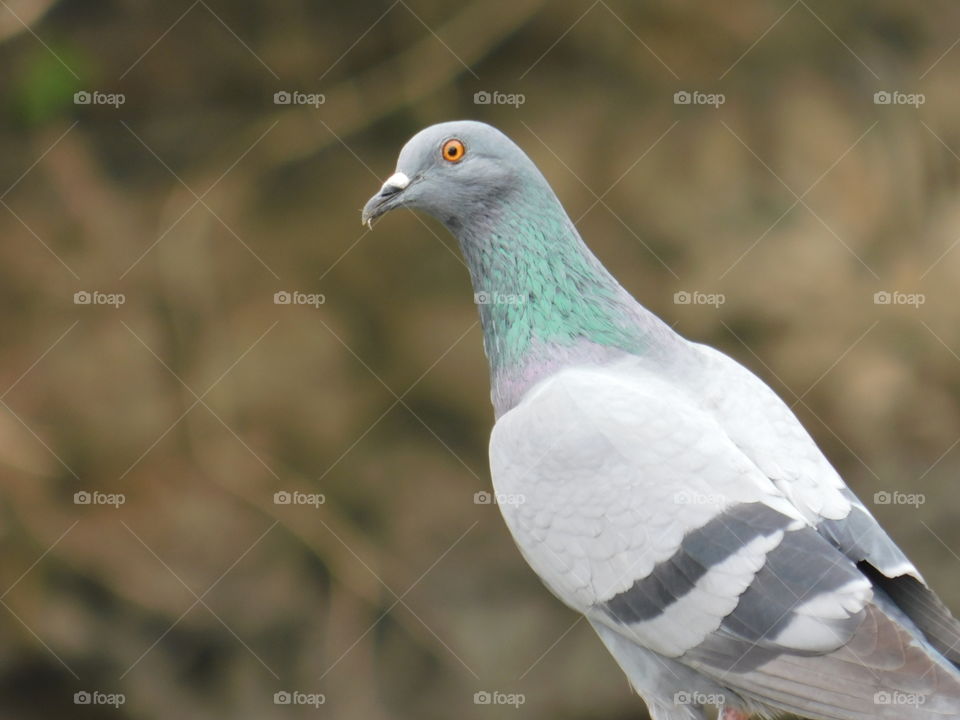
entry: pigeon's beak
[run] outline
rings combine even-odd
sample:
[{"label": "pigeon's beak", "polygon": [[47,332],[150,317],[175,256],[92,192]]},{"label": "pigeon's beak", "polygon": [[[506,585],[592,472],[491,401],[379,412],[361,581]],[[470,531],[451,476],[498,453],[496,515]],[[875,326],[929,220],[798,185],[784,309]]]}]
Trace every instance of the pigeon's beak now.
[{"label": "pigeon's beak", "polygon": [[402,172],[397,172],[386,180],[378,193],[371,197],[362,210],[362,223],[371,228],[374,220],[400,204],[402,191],[410,184],[410,178]]}]

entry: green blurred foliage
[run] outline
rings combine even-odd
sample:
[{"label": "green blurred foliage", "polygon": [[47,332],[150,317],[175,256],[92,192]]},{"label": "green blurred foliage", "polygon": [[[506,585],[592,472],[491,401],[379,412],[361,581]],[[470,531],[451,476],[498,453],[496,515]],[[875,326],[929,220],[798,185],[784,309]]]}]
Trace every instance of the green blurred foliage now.
[{"label": "green blurred foliage", "polygon": [[63,119],[74,111],[73,95],[82,88],[81,80],[72,73],[81,71],[88,63],[81,61],[81,54],[61,46],[49,48],[32,48],[23,61],[24,68],[14,75],[11,90],[12,116],[21,122],[25,129],[33,129],[46,123]]}]

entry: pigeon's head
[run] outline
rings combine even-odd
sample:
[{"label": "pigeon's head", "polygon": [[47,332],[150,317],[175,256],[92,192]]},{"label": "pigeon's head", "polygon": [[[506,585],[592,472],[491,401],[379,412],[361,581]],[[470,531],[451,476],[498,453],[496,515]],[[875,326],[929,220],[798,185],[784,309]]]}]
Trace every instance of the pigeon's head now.
[{"label": "pigeon's head", "polygon": [[520,148],[497,129],[484,123],[473,121],[456,121],[431,125],[412,137],[401,150],[394,174],[385,181],[379,192],[368,201],[362,211],[362,222],[370,226],[375,219],[393,209],[403,207],[420,210],[435,217],[453,230],[461,227],[473,217],[494,205],[531,179],[531,174],[543,178]]}]

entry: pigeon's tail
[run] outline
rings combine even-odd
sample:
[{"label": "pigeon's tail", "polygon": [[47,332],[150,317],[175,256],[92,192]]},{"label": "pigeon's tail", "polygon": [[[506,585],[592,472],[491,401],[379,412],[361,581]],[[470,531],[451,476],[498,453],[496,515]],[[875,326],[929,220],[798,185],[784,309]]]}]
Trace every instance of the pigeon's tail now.
[{"label": "pigeon's tail", "polygon": [[858,567],[872,582],[880,604],[887,608],[888,612],[896,617],[896,610],[900,610],[910,621],[898,618],[902,624],[917,631],[933,648],[956,668],[960,669],[960,623],[932,590],[919,580],[909,575],[903,575],[891,578],[884,575],[867,562],[859,562]]},{"label": "pigeon's tail", "polygon": [[771,708],[818,720],[955,720],[960,717],[960,672],[924,639],[914,624],[881,590],[866,608],[864,620],[850,641],[843,647],[827,655],[803,655],[766,650],[742,640],[731,643],[731,638],[715,635],[683,660],[715,681],[728,685],[744,698]]}]

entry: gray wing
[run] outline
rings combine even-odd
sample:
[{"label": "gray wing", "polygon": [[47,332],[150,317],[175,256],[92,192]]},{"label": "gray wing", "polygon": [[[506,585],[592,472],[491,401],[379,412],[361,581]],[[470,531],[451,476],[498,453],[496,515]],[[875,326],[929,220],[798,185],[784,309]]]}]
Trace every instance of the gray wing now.
[{"label": "gray wing", "polygon": [[777,486],[831,544],[853,562],[889,600],[908,617],[914,630],[956,666],[960,667],[960,624],[925,582],[921,574],[842,480],[789,408],[762,380],[721,352],[703,345],[694,345],[702,362],[698,389],[707,399],[728,436]]},{"label": "gray wing", "polygon": [[[725,431],[724,427],[688,394],[659,379],[610,369],[564,371],[539,387],[497,422],[491,442],[491,467],[497,492],[525,495],[522,505],[501,505],[505,520],[525,557],[553,591],[570,606],[586,614],[641,694],[663,719],[699,717],[673,700],[676,692],[723,687],[730,706],[790,709],[814,718],[936,718],[924,709],[911,714],[874,705],[875,692],[916,690],[928,709],[940,704],[960,718],[960,677],[922,638],[906,615],[886,612],[875,585],[844,552],[822,534]],[[656,667],[687,669],[683,672],[652,672]]]},{"label": "gray wing", "polygon": [[879,600],[865,606],[862,622],[844,646],[833,652],[815,656],[779,651],[728,633],[718,632],[684,657],[685,663],[719,683],[729,684],[748,706],[759,705],[787,711],[818,720],[946,720],[960,718],[960,683],[955,672],[948,665],[937,660],[896,617],[898,611]]},{"label": "gray wing", "polygon": [[[716,697],[724,706],[783,710],[822,720],[866,720],[874,718],[905,720],[943,720],[960,717],[960,674],[925,640],[905,613],[854,564],[813,528],[799,527],[763,504],[743,504],[730,507],[698,530],[687,533],[676,553],[626,590],[606,600],[590,616],[595,625],[610,627],[624,640],[634,639],[633,646],[600,635],[628,673],[649,657],[638,638],[649,635],[644,626],[668,620],[672,606],[679,604],[704,576],[759,536],[780,537],[733,609],[704,640],[674,659],[661,658],[656,697],[662,698],[664,718],[683,717],[684,705],[669,708],[669,697]],[[723,688],[719,693],[688,695],[691,681],[667,670],[681,666],[696,670],[702,681],[692,687]]]},{"label": "gray wing", "polygon": [[818,530],[860,568],[863,573],[914,623],[917,629],[932,646],[956,666],[960,667],[960,624],[936,594],[927,586],[918,572],[901,571],[898,575],[895,569],[912,566],[899,548],[853,494],[848,490],[852,508],[847,517],[839,520],[825,519],[819,523]]}]

